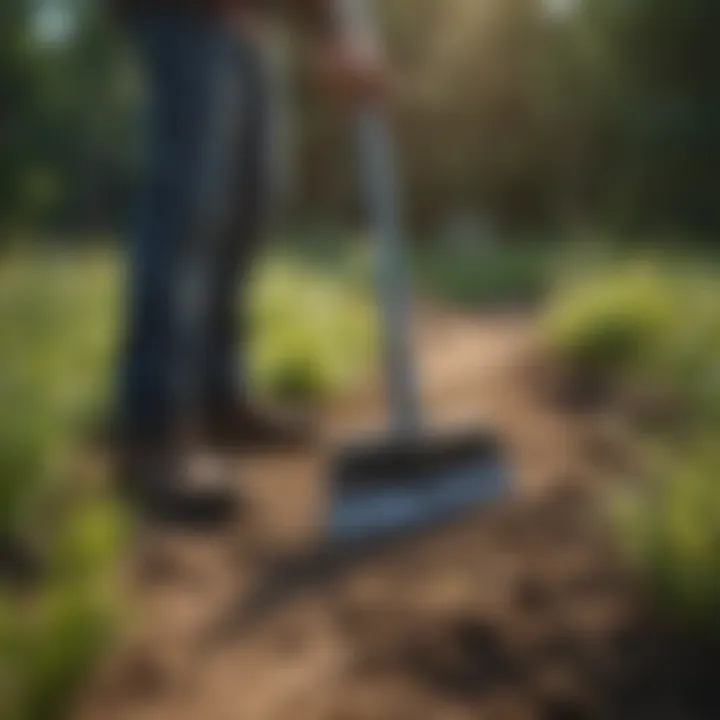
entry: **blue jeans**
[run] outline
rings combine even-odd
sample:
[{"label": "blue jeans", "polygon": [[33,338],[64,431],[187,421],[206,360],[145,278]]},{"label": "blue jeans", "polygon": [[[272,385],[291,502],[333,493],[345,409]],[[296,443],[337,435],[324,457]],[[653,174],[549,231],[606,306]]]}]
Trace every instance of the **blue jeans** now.
[{"label": "blue jeans", "polygon": [[255,47],[222,24],[169,10],[140,14],[129,23],[148,94],[149,165],[140,221],[130,245],[129,329],[121,389],[122,423],[126,431],[143,435],[165,432],[190,413],[214,412],[244,392],[243,302],[251,263],[256,254],[269,186],[268,139],[268,90],[265,64]]}]

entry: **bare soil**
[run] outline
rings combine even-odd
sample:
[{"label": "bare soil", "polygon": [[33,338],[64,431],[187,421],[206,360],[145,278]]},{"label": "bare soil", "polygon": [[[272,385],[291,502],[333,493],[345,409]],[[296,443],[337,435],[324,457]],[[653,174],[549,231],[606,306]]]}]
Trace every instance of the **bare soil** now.
[{"label": "bare soil", "polygon": [[[633,577],[615,556],[598,512],[598,497],[606,487],[605,473],[592,449],[590,419],[554,411],[533,392],[523,363],[532,342],[531,321],[524,317],[461,317],[426,311],[419,328],[427,407],[436,423],[483,421],[502,437],[515,478],[512,497],[454,524],[367,551],[300,562],[304,550],[321,541],[326,491],[325,454],[238,459],[239,490],[249,503],[245,518],[232,531],[217,537],[139,537],[130,593],[141,617],[128,643],[107,666],[99,669],[77,715],[84,720],[539,720],[720,718],[720,656],[655,619]],[[382,421],[381,394],[376,390],[327,410],[325,418],[327,445],[348,434],[361,433]]]}]

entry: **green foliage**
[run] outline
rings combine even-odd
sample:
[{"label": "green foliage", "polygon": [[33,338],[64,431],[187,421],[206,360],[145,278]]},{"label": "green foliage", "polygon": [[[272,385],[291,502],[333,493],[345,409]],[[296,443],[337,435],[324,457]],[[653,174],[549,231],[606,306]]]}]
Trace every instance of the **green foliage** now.
[{"label": "green foliage", "polygon": [[[48,720],[65,717],[79,686],[117,633],[122,618],[117,573],[127,523],[122,509],[110,500],[99,477],[80,484],[77,470],[79,431],[89,418],[108,408],[117,335],[119,262],[107,253],[87,253],[36,257],[26,254],[6,259],[0,270],[0,541],[10,538],[42,559],[42,574],[38,581],[23,589],[0,586],[0,717],[10,720]],[[373,315],[360,287],[347,273],[325,274],[299,262],[274,258],[261,271],[254,293],[253,315],[255,380],[262,391],[292,399],[317,399],[343,390],[363,377],[373,350]]]},{"label": "green foliage", "polygon": [[345,275],[322,274],[281,259],[274,259],[261,274],[256,287],[253,317],[255,340],[253,344],[252,369],[256,385],[261,392],[295,401],[319,400],[338,393],[356,384],[365,374],[374,352],[374,317],[370,303],[364,293]]},{"label": "green foliage", "polygon": [[611,515],[621,546],[642,575],[659,607],[677,622],[705,635],[712,633],[720,640],[720,622],[717,616],[717,608],[720,601],[720,499],[717,482],[720,475],[720,455],[714,433],[707,440],[697,441],[679,453],[677,448],[666,449],[655,461],[656,466],[649,479],[650,486],[625,492],[613,498]]},{"label": "green foliage", "polygon": [[720,446],[716,440],[720,431],[720,279],[710,266],[658,261],[616,265],[579,279],[562,289],[544,323],[545,339],[560,359],[602,372],[617,384],[640,385],[670,399],[681,422],[657,432],[642,432],[635,437],[641,457],[645,458],[644,481],[611,495],[610,510],[619,544],[639,570],[658,606],[677,622],[705,635],[712,633],[720,640],[717,606],[720,599]]},{"label": "green foliage", "polygon": [[0,715],[11,720],[44,720],[65,716],[79,684],[113,637],[117,625],[119,596],[115,583],[124,525],[121,510],[105,497],[101,488],[80,488],[73,473],[79,423],[94,402],[105,375],[112,346],[112,327],[107,314],[112,309],[112,277],[107,263],[90,257],[69,263],[64,257],[49,262],[23,257],[5,260],[0,277],[0,396],[0,538],[10,539],[41,560],[41,576],[23,589],[0,586]]},{"label": "green foliage", "polygon": [[606,184],[606,199],[614,199],[615,210],[626,223],[652,230],[672,228],[709,233],[712,238],[720,225],[720,217],[713,193],[713,164],[710,159],[717,156],[720,147],[717,129],[720,94],[713,75],[719,56],[711,19],[717,8],[711,0],[662,1],[646,0],[630,3],[585,0],[581,19],[593,36],[602,38],[605,56],[610,59],[616,92],[614,101],[607,109],[607,117],[611,120],[606,145],[614,171]]},{"label": "green foliage", "polygon": [[[410,219],[419,227],[444,220],[459,203],[471,210],[481,209],[504,227],[550,227],[579,218],[599,222],[617,221],[636,229],[676,228],[708,234],[720,226],[720,217],[713,193],[720,98],[714,73],[718,58],[711,0],[612,2],[605,0],[577,1],[563,17],[549,17],[544,0],[489,0],[483,3],[435,0],[393,0],[379,4],[390,56],[402,80],[396,116]],[[4,0],[0,13],[0,103],[6,120],[0,140],[0,230],[48,228],[75,231],[80,224],[116,230],[122,221],[128,193],[141,171],[137,122],[139,90],[128,53],[103,4],[68,0],[50,4],[70,12],[72,32],[52,44],[37,31],[37,2]],[[295,189],[295,208],[300,217],[345,216],[355,196],[347,123],[311,98],[301,97],[294,120],[304,176]]]},{"label": "green foliage", "polygon": [[597,262],[563,283],[552,299],[541,321],[541,334],[552,353],[576,370],[593,372],[625,386],[635,382],[658,389],[668,398],[673,400],[699,422],[720,421],[720,378],[715,361],[720,351],[720,282],[713,261],[700,263],[678,257],[662,258],[657,256],[653,259]]},{"label": "green foliage", "polygon": [[[116,41],[105,5],[74,0],[36,3],[28,0],[4,0],[0,13],[0,102],[6,120],[0,140],[0,246],[17,234],[93,227],[116,226],[122,219],[128,186],[138,170],[134,123],[130,121],[136,106],[134,84],[120,44]],[[66,12],[69,32],[43,32],[49,12]]]},{"label": "green foliage", "polygon": [[666,354],[679,328],[681,304],[677,279],[654,264],[640,262],[612,268],[576,278],[559,290],[551,303],[542,323],[541,333],[551,350],[574,367],[612,374],[637,370],[657,360],[659,354]]},{"label": "green foliage", "polygon": [[47,568],[42,580],[32,588],[20,593],[9,590],[0,591],[0,682],[7,691],[0,702],[0,712],[10,720],[47,720],[66,717],[78,690],[97,661],[115,639],[123,618],[117,574],[117,563],[126,533],[123,517],[118,508],[102,498],[91,498],[73,504],[52,526],[52,546],[46,556]]},{"label": "green foliage", "polygon": [[422,289],[428,294],[463,308],[476,309],[484,306],[535,302],[544,297],[549,289],[555,255],[552,247],[538,243],[488,249],[470,249],[430,248],[419,252],[416,267]]},{"label": "green foliage", "polygon": [[6,260],[0,274],[0,335],[3,349],[0,364],[0,534],[35,526],[34,514],[40,511],[38,500],[64,471],[63,465],[74,439],[78,421],[94,403],[107,367],[112,346],[112,323],[97,320],[111,309],[111,286],[106,283],[108,268],[89,260],[74,264],[74,274],[64,260],[44,262],[19,258]]}]

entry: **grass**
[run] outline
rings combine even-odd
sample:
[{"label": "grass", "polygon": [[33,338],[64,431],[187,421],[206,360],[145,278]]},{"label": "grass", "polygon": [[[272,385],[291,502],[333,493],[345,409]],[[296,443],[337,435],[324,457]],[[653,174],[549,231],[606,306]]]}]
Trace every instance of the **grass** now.
[{"label": "grass", "polygon": [[[80,472],[81,433],[88,420],[110,410],[120,314],[121,273],[119,260],[107,251],[42,256],[25,253],[5,258],[0,269],[0,554],[0,718],[11,720],[52,720],[65,717],[88,673],[121,631],[125,614],[117,573],[127,531],[127,518],[111,497],[102,477]],[[251,361],[253,381],[261,393],[295,401],[317,401],[349,390],[362,382],[374,355],[374,313],[353,264],[340,272],[314,260],[305,262],[284,252],[269,258],[257,276],[252,305],[253,351]],[[1,557],[2,547],[22,548],[22,555],[40,559],[40,573],[15,581]]]},{"label": "grass", "polygon": [[121,509],[109,501],[101,486],[83,487],[76,481],[75,468],[78,429],[87,410],[101,398],[112,348],[112,334],[103,321],[111,310],[108,264],[86,259],[78,262],[71,273],[66,263],[50,263],[25,256],[6,260],[0,272],[0,397],[0,539],[40,562],[40,572],[11,584],[6,576],[0,582],[0,716],[15,720],[44,720],[65,715],[79,681],[111,641],[120,616],[115,567],[122,551],[125,522]]}]

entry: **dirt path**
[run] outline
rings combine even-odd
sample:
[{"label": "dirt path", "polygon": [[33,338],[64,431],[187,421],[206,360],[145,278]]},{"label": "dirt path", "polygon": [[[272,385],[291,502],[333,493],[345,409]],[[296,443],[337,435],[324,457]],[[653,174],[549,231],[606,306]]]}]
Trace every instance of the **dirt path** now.
[{"label": "dirt path", "polygon": [[[460,318],[429,314],[420,328],[427,405],[436,423],[475,419],[494,426],[505,440],[517,477],[514,497],[459,524],[405,542],[380,553],[349,559],[305,575],[293,592],[264,598],[250,615],[247,602],[263,584],[278,558],[313,542],[321,525],[324,497],[322,456],[246,460],[241,468],[243,489],[252,503],[246,521],[223,538],[146,538],[135,576],[144,620],[132,649],[101,675],[80,716],[92,720],[459,720],[720,718],[715,665],[650,622],[632,583],[607,549],[593,511],[593,469],[583,455],[578,424],[535,403],[515,365],[530,334],[527,320],[515,318]],[[328,438],[373,426],[383,417],[376,397],[330,410],[326,429]]]}]

